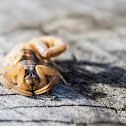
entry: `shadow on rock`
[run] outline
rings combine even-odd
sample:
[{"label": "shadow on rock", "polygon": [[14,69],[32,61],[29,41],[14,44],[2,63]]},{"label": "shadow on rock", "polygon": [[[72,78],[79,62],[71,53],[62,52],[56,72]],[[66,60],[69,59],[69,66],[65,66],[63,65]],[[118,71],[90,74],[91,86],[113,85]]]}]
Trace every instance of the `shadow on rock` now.
[{"label": "shadow on rock", "polygon": [[87,95],[85,96],[89,97],[94,100],[99,98],[103,98],[107,96],[108,95],[102,92],[103,91],[98,91],[98,87],[99,87],[101,83],[104,84],[109,85],[113,87],[117,87],[122,88],[126,87],[126,83],[125,85],[126,79],[126,71],[122,68],[114,66],[113,66],[110,64],[97,63],[88,61],[79,61],[70,60],[66,61],[62,61],[60,63],[58,60],[57,64],[58,64],[65,69],[67,69],[71,71],[72,72],[66,73],[62,73],[65,79],[72,84],[71,86],[77,91],[82,94]]}]

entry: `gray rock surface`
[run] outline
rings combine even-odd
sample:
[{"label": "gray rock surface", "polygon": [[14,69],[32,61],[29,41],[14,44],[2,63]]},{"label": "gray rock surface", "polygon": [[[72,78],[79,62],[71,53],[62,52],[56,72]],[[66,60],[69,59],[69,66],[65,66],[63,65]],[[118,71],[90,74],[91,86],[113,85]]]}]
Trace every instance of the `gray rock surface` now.
[{"label": "gray rock surface", "polygon": [[30,97],[21,96],[12,92],[1,85],[0,86],[0,126],[41,126],[76,126],[74,125],[81,126],[121,126],[126,125],[126,12],[126,0],[59,0],[52,0],[54,1],[46,0],[22,0],[18,1],[14,0],[0,0],[0,52],[1,66],[3,57],[11,50],[16,43],[30,40],[30,39],[44,35],[55,35],[62,38],[66,44],[68,49],[64,54],[56,58],[58,64],[65,69],[69,69],[71,73],[63,73],[63,75],[68,82],[73,84],[70,86],[65,86],[61,80],[51,91],[49,95],[42,95]]}]

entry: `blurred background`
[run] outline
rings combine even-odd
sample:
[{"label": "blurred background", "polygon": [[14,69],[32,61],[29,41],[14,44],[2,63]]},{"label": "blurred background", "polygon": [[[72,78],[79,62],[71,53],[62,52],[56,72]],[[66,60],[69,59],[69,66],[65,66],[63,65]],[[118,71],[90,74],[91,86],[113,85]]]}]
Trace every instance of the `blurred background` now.
[{"label": "blurred background", "polygon": [[[79,107],[73,110],[77,113],[69,115],[68,117],[66,113],[71,109],[62,109],[64,116],[62,116],[61,110],[57,111],[61,114],[59,114],[64,120],[68,119],[68,121],[75,120],[71,123],[61,122],[65,125],[69,124],[73,124],[73,122],[82,122],[91,123],[100,120],[103,124],[105,120],[107,122],[106,125],[110,123],[118,125],[126,125],[126,0],[17,0],[0,0],[0,55],[1,59],[13,48],[16,43],[28,41],[33,38],[39,37],[45,35],[53,35],[58,37],[62,39],[67,46],[67,51],[60,56],[56,58],[58,64],[65,69],[68,69],[72,72],[68,73],[62,73],[66,80],[72,84],[70,88],[63,86],[61,80],[55,89],[51,93],[57,97],[61,96],[66,98],[67,93],[70,93],[72,89],[73,89],[79,93],[68,94],[74,99],[68,98],[67,103],[71,104],[72,103],[78,104],[82,102],[85,97],[92,103],[92,101],[99,104],[101,107],[96,110],[94,109],[90,111],[94,114],[88,114],[89,117],[83,113],[89,113],[90,108],[83,111]],[[39,105],[48,104],[47,99],[42,103],[33,99],[33,103],[31,104],[31,99],[25,104],[24,99],[26,102],[28,98],[23,97],[19,98],[22,102],[15,101],[15,106],[20,106],[20,103],[25,106],[26,104],[31,106],[34,102]],[[58,120],[57,114],[54,110],[54,115],[48,111],[49,119],[53,117]],[[66,104],[66,100],[62,101],[59,97],[60,100],[55,101],[56,105],[62,103]],[[8,96],[8,102],[12,101],[16,98],[10,99],[14,96]],[[6,102],[7,97],[3,97],[3,102],[4,100],[7,107],[9,105]],[[1,92],[9,92],[6,90],[1,86]],[[107,108],[107,112],[103,111],[100,111],[100,108]],[[29,119],[36,117],[34,114],[33,117],[26,117]],[[46,116],[39,116],[40,119],[42,119]],[[40,111],[35,110],[36,113],[39,113]],[[21,96],[17,95],[13,97],[19,97]],[[50,99],[49,106],[52,101]],[[9,116],[5,114],[5,118]],[[58,94],[54,92],[59,91]],[[10,113],[9,117],[12,117]],[[37,97],[42,98],[43,96]],[[20,118],[23,119],[24,117]]]},{"label": "blurred background", "polygon": [[[52,0],[54,1],[46,0],[47,1],[41,0],[24,0],[20,1],[12,0],[1,0],[0,5],[0,43],[2,46],[1,53],[5,52],[11,49],[16,43],[30,40],[30,39],[44,35],[55,35],[62,38],[67,45],[68,43],[68,48],[69,53],[66,53],[65,59],[70,59],[72,54],[70,53],[74,53],[75,57],[80,60],[81,58],[83,61],[83,57],[78,57],[76,53],[83,53],[84,59],[90,60],[97,61],[97,59],[93,57],[89,57],[86,55],[93,55],[94,51],[92,51],[95,47],[99,53],[104,50],[104,57],[97,53],[97,57],[102,61],[108,62],[105,57],[107,55],[106,51],[110,51],[110,54],[116,53],[116,55],[120,55],[119,49],[123,54],[125,51],[125,45],[124,47],[125,42],[126,26],[125,27],[126,22],[125,17],[126,19],[126,8],[125,10],[126,1],[124,0],[66,0]],[[82,47],[81,43],[85,43],[83,51],[85,52],[78,52],[77,48],[78,48]],[[76,49],[72,52],[73,49],[69,47],[76,47]],[[86,50],[89,48],[88,52]]]}]

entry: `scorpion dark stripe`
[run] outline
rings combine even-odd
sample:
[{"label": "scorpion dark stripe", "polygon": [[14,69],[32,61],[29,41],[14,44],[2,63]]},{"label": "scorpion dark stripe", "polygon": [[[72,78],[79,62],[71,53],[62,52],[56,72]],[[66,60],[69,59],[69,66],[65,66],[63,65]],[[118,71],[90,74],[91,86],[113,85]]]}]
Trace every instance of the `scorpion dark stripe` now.
[{"label": "scorpion dark stripe", "polygon": [[34,69],[35,66],[40,64],[40,62],[36,55],[35,54],[32,50],[25,49],[23,50],[24,54],[21,59],[19,63],[25,67],[25,69],[31,68],[29,69]]},{"label": "scorpion dark stripe", "polygon": [[31,77],[39,79],[35,71],[35,66],[40,64],[40,62],[36,55],[35,54],[32,50],[24,49],[23,50],[24,54],[21,59],[19,63],[24,66],[25,70],[25,79],[31,78]]}]

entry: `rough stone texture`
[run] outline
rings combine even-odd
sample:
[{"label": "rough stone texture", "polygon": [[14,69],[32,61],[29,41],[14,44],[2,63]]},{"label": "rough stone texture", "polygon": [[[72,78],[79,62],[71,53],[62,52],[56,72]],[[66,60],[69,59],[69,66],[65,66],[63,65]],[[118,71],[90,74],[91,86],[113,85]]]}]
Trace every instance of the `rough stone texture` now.
[{"label": "rough stone texture", "polygon": [[66,86],[60,81],[50,92],[49,96],[43,95],[35,96],[31,97],[27,97],[15,94],[1,85],[0,86],[0,125],[3,126],[42,126],[40,125],[47,126],[76,126],[93,126],[91,125],[105,126],[126,125],[126,12],[126,0],[55,0],[51,1],[47,0],[19,0],[21,1],[13,0],[0,0],[0,51],[1,63],[2,65],[2,60],[5,55],[16,43],[30,40],[30,39],[44,35],[55,35],[62,38],[66,44],[68,48],[67,52],[56,58],[58,64],[60,64],[64,69],[68,69],[72,72],[63,74],[68,82],[72,83],[72,86]]}]

